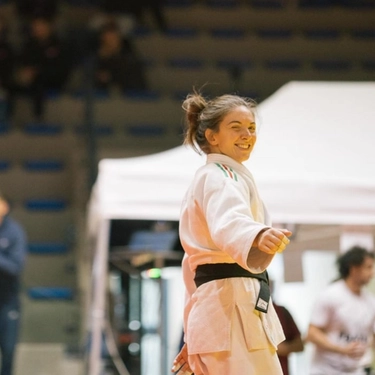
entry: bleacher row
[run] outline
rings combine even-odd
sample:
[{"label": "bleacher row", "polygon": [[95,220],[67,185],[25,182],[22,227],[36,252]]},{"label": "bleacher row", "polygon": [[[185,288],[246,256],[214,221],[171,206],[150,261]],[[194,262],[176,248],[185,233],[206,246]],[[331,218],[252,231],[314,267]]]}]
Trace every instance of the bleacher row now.
[{"label": "bleacher row", "polygon": [[[12,122],[0,123],[0,144],[4,144],[3,152],[1,156],[3,169],[11,166],[10,160],[24,163],[29,159],[29,164],[23,165],[29,169],[57,169],[63,167],[61,159],[77,148],[77,142],[82,142],[87,135],[88,128],[92,120],[93,131],[97,137],[99,147],[107,141],[113,141],[120,148],[130,147],[141,138],[143,142],[164,142],[164,147],[172,146],[181,141],[182,119],[181,102],[185,93],[180,92],[173,95],[164,95],[154,91],[147,91],[122,94],[95,92],[90,105],[82,95],[70,94],[52,95],[46,102],[45,118],[43,122],[29,121],[32,116],[30,102],[25,98],[20,98],[16,104],[16,110]],[[44,146],[33,151],[32,159],[23,151],[39,140]],[[26,147],[18,147],[17,153],[13,148],[5,147],[8,142],[14,142]],[[92,117],[88,126],[86,116],[89,105],[92,112]],[[58,138],[60,147],[55,147]]]},{"label": "bleacher row", "polygon": [[273,92],[284,83],[291,80],[374,80],[375,60],[375,26],[367,26],[365,21],[360,27],[347,25],[343,29],[332,26],[325,28],[323,23],[311,26],[307,22],[301,30],[286,23],[289,28],[276,26],[249,31],[251,21],[247,27],[237,23],[231,27],[223,27],[206,30],[206,26],[191,26],[185,19],[185,27],[172,27],[165,33],[160,33],[143,31],[134,34],[134,41],[137,49],[144,60],[149,84],[151,89],[165,93],[190,90],[193,82],[199,85],[210,82],[220,86],[214,93],[241,89],[248,92],[263,90],[257,97],[264,98]]},{"label": "bleacher row", "polygon": [[356,42],[362,39],[375,39],[375,29],[370,26],[362,25],[355,27],[346,26],[343,29],[332,26],[325,28],[314,26],[308,24],[297,27],[271,25],[267,27],[263,25],[257,27],[249,23],[242,25],[228,26],[218,25],[217,27],[207,26],[176,25],[175,27],[170,27],[162,34],[155,32],[149,27],[136,27],[131,35],[136,38],[145,38],[155,35],[183,42],[184,39],[190,39],[202,37],[209,38],[208,43],[210,44],[221,39],[242,39],[251,37],[266,41],[274,39],[278,40],[283,39],[291,39],[295,37],[303,38],[305,43],[311,40],[337,40],[341,37],[345,36],[352,39]]}]

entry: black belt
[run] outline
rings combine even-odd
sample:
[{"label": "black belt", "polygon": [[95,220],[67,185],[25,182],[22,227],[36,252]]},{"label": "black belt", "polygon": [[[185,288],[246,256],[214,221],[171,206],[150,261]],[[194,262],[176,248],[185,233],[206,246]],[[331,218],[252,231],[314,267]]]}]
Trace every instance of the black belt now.
[{"label": "black belt", "polygon": [[262,312],[267,313],[270,296],[268,273],[265,271],[259,274],[255,274],[243,268],[236,263],[220,263],[216,264],[206,264],[197,266],[194,280],[197,288],[201,285],[210,281],[235,277],[246,277],[258,279],[260,283],[260,288],[256,304],[255,309]]}]

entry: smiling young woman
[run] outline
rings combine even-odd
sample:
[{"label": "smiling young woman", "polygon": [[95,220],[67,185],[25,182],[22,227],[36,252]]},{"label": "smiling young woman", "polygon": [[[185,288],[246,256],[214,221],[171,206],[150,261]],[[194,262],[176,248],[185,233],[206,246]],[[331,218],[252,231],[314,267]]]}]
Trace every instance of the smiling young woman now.
[{"label": "smiling young woman", "polygon": [[260,374],[283,375],[276,352],[278,344],[284,340],[284,334],[271,300],[266,269],[277,252],[283,251],[289,242],[290,230],[272,228],[269,216],[257,190],[252,174],[242,163],[249,158],[256,142],[255,102],[250,99],[232,95],[224,95],[208,100],[195,91],[182,103],[186,114],[186,130],[184,143],[193,147],[198,152],[207,154],[206,164],[198,170],[182,202],[179,230],[181,243],[185,252],[182,266],[186,292],[186,300],[184,316],[184,347],[175,360],[172,371],[176,371],[180,374],[211,375],[256,375]]}]

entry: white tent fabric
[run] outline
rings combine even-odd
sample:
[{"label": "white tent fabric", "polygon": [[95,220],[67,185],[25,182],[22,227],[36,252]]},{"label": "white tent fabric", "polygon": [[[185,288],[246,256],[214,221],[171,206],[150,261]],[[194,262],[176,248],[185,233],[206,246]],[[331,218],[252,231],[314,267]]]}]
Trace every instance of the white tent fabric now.
[{"label": "white tent fabric", "polygon": [[[254,175],[262,197],[275,221],[280,223],[375,224],[375,83],[291,82],[280,89],[273,95],[258,106],[258,124],[260,128],[257,145],[247,165]],[[171,150],[147,156],[122,159],[105,159],[100,161],[98,177],[91,201],[91,217],[112,218],[178,220],[181,199],[196,170],[205,160],[189,148],[181,146]]]},{"label": "white tent fabric", "polygon": [[[278,223],[311,224],[375,225],[375,82],[290,82],[259,105],[257,122],[260,130],[254,152],[246,164],[253,173],[261,195],[274,221]],[[105,159],[100,161],[98,175],[89,204],[88,220],[90,233],[95,248],[92,281],[92,300],[90,305],[92,340],[88,367],[90,375],[100,375],[100,351],[101,333],[104,327],[106,274],[108,258],[109,220],[117,219],[178,220],[181,200],[197,168],[206,160],[189,148],[181,146],[167,151],[147,156],[122,159]]]}]

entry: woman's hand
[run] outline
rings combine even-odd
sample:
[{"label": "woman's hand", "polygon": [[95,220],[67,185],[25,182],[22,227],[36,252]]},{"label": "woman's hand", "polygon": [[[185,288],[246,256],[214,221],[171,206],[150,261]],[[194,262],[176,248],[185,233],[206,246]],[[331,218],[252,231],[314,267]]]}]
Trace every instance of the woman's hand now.
[{"label": "woman's hand", "polygon": [[175,358],[171,371],[175,374],[182,375],[192,375],[193,373],[189,366],[188,361],[188,355],[187,346],[185,343],[184,345],[179,353]]},{"label": "woman's hand", "polygon": [[260,232],[256,238],[254,246],[260,250],[268,254],[274,254],[277,252],[283,252],[290,241],[287,237],[291,236],[292,232],[286,229],[269,228],[265,230]]}]

